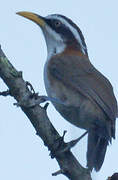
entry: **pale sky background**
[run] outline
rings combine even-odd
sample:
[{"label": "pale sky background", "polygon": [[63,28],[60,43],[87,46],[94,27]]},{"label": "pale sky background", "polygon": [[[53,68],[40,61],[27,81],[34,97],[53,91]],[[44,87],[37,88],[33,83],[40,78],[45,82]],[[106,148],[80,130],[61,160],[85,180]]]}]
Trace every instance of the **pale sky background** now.
[{"label": "pale sky background", "polygon": [[[50,14],[57,13],[62,14],[69,17],[78,24],[84,34],[88,49],[89,56],[91,61],[102,73],[108,77],[112,84],[117,98],[118,99],[118,0],[101,0],[97,1],[93,0],[67,0],[63,1],[49,0],[24,0],[17,1],[15,0],[5,0],[0,3],[0,43],[5,53],[11,62],[18,70],[22,70],[24,79],[31,82],[35,89],[35,90],[44,95],[45,91],[43,80],[43,68],[47,55],[45,42],[41,31],[37,25],[30,21],[15,14],[18,11],[31,11],[39,14],[43,16],[46,16]],[[43,179],[52,180],[66,180],[67,178],[62,175],[53,178],[50,174],[60,169],[56,161],[50,159],[48,150],[43,144],[42,140],[37,136],[35,134],[35,130],[27,118],[21,110],[12,105],[16,101],[10,97],[5,98],[0,96],[0,110],[1,115],[0,122],[0,180],[39,180]],[[93,180],[105,180],[115,172],[118,172],[118,130],[116,133],[116,140],[108,148],[103,166],[98,173],[93,172],[92,175]],[[62,136],[64,130],[67,130],[66,141],[68,141],[76,137],[79,137],[83,131],[71,125],[62,118],[50,104],[48,110],[48,114],[53,124]],[[85,138],[72,150],[84,167],[86,164],[86,157],[85,159],[86,151],[87,139]],[[7,89],[4,83],[0,79],[0,91]]]}]

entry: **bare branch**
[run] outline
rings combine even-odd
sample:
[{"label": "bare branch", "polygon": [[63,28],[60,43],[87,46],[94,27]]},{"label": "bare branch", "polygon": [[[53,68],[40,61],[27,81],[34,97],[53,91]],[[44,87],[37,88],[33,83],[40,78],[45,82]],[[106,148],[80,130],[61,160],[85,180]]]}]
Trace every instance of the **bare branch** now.
[{"label": "bare branch", "polygon": [[[28,83],[22,79],[22,72],[17,71],[9,61],[3,52],[0,46],[0,76],[6,85],[8,86],[11,97],[12,96],[16,99],[17,103],[22,103],[21,109],[26,115],[27,116],[34,127],[38,136],[40,136],[44,143],[48,148],[50,150],[52,150],[54,145],[55,145],[56,140],[60,137],[59,133],[58,133],[51,123],[47,115],[46,111],[48,104],[43,108],[41,106],[37,105],[32,108],[23,106],[23,104],[28,104],[29,100],[30,97],[32,93],[26,85]],[[59,165],[61,170],[60,170],[52,175],[56,175],[61,173],[67,176],[69,179],[74,180],[91,180],[90,172],[85,168],[82,167],[70,151],[66,151],[68,152],[63,152],[59,154],[59,155],[55,157]]]}]

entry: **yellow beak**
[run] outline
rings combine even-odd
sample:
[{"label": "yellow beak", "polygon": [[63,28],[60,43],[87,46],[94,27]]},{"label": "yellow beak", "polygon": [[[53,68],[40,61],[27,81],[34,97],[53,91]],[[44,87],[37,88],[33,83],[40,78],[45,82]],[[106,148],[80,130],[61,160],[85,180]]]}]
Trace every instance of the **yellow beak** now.
[{"label": "yellow beak", "polygon": [[31,12],[22,11],[20,12],[15,13],[17,14],[31,20],[42,27],[46,26],[45,25],[45,21],[44,18],[36,14]]}]

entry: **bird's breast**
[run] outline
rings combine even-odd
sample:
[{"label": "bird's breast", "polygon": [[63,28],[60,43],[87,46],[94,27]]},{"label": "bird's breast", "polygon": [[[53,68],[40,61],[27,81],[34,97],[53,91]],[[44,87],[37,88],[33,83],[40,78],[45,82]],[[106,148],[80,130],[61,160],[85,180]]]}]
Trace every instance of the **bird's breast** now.
[{"label": "bird's breast", "polygon": [[62,100],[62,104],[65,104],[67,106],[72,106],[79,107],[79,106],[81,102],[83,97],[77,93],[78,92],[73,93],[73,90],[70,88],[64,85],[65,84],[61,82],[61,79],[60,81],[56,79],[56,78],[52,76],[49,70],[49,63],[51,62],[47,61],[44,68],[44,80],[46,91],[49,97],[55,98],[61,102]]}]

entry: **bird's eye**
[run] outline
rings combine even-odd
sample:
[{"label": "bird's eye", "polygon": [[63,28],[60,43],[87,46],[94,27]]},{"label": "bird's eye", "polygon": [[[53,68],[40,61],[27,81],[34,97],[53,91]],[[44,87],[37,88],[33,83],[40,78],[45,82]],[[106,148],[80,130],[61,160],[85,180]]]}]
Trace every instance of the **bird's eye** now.
[{"label": "bird's eye", "polygon": [[55,21],[55,27],[60,27],[61,23],[60,21]]}]

